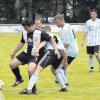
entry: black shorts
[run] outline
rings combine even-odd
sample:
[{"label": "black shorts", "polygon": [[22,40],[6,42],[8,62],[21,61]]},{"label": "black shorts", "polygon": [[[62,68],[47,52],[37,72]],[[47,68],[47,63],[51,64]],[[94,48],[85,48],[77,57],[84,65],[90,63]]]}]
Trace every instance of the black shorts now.
[{"label": "black shorts", "polygon": [[33,62],[37,64],[38,62],[38,58],[27,53],[24,52],[20,53],[16,58],[23,64],[21,65],[28,64],[31,62]]},{"label": "black shorts", "polygon": [[99,45],[95,45],[97,46],[87,46],[87,54],[94,54],[94,53],[99,51]]},{"label": "black shorts", "polygon": [[62,55],[60,59],[58,59],[54,52],[54,50],[48,50],[41,59],[38,64],[42,67],[45,68],[49,65],[52,65],[54,69],[57,69],[62,61],[63,60],[63,56]]},{"label": "black shorts", "polygon": [[75,58],[75,57],[68,56],[67,58],[67,62],[69,66],[71,63]]}]

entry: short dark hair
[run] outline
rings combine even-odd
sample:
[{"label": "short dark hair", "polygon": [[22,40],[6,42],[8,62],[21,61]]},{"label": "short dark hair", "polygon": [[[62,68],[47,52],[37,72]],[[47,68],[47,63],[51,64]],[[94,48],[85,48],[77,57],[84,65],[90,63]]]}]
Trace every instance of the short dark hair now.
[{"label": "short dark hair", "polygon": [[97,10],[96,9],[92,9],[91,8],[90,13],[93,12],[97,13]]},{"label": "short dark hair", "polygon": [[24,26],[30,26],[34,24],[32,23],[34,23],[32,19],[28,18],[25,18],[24,21],[23,19],[21,24]]}]

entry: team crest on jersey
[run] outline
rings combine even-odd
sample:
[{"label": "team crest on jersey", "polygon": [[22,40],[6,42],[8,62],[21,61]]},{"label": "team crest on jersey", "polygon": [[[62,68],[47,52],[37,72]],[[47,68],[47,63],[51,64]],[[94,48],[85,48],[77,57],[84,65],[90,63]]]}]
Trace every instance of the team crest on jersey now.
[{"label": "team crest on jersey", "polygon": [[28,38],[28,42],[32,42],[33,40],[30,38]]},{"label": "team crest on jersey", "polygon": [[28,45],[33,46],[33,40],[30,38],[28,38],[27,43],[28,41]]}]

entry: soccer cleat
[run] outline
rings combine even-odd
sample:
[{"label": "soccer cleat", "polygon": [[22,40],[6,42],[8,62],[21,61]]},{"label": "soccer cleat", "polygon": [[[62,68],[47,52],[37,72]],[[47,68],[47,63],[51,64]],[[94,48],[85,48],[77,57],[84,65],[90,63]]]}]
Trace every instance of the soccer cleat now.
[{"label": "soccer cleat", "polygon": [[94,72],[94,69],[90,69],[89,73],[90,72]]},{"label": "soccer cleat", "polygon": [[62,90],[58,90],[61,92],[65,92],[69,91],[65,88],[60,89]]},{"label": "soccer cleat", "polygon": [[18,93],[21,94],[26,94],[30,95],[33,94],[37,94],[36,90],[27,90],[26,88],[24,89]]},{"label": "soccer cleat", "polygon": [[32,92],[33,94],[37,94],[37,89],[35,84],[33,88],[32,87]]},{"label": "soccer cleat", "polygon": [[12,86],[13,87],[15,87],[19,85],[25,81],[22,79],[20,81],[16,81]]},{"label": "soccer cleat", "polygon": [[32,90],[27,90],[26,88],[24,89],[23,90],[18,93],[20,94],[30,94],[28,95],[32,94]]},{"label": "soccer cleat", "polygon": [[69,83],[64,84],[67,86],[69,86]]},{"label": "soccer cleat", "polygon": [[90,71],[88,72],[94,72],[94,67],[90,67]]}]

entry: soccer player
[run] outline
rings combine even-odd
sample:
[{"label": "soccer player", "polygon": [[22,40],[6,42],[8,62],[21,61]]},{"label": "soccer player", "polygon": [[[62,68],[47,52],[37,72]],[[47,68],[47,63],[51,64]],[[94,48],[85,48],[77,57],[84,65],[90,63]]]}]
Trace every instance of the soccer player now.
[{"label": "soccer player", "polygon": [[[53,66],[51,66],[51,70],[53,74],[56,76],[56,78],[58,81],[61,87],[61,90],[60,91],[66,91],[66,87],[68,85],[68,82],[64,74],[64,71],[63,71],[62,67],[64,63],[64,58],[61,64],[60,64],[60,66],[55,70]],[[64,54],[67,54],[64,52],[65,50],[63,43],[61,42],[61,39],[57,35],[55,35],[51,32],[51,29],[50,26],[44,26],[43,30],[46,31],[48,34],[51,35],[52,37],[54,37],[55,41],[57,42],[57,46],[59,50],[62,50],[62,53],[61,54],[62,54],[62,56],[64,56]],[[48,49],[53,49],[50,43],[47,43],[47,45],[46,45],[46,50],[48,50]],[[63,85],[64,84],[64,85]],[[66,85],[66,86],[65,85]],[[65,88],[64,87],[65,87]]]},{"label": "soccer player", "polygon": [[41,29],[43,29],[43,25],[44,27],[43,23],[43,19],[41,18],[36,18],[35,21],[35,26]]},{"label": "soccer player", "polygon": [[[70,25],[66,23],[65,22],[63,15],[59,14],[54,17],[54,22],[60,29],[61,27],[61,39],[63,44],[65,48],[68,53],[68,57],[66,54],[65,56],[65,60],[67,57],[67,65],[71,64],[72,62],[76,57],[78,55],[79,51],[76,39],[75,35],[71,29],[70,30]],[[66,66],[64,66],[65,76],[66,74]]]},{"label": "soccer player", "polygon": [[[16,68],[12,69],[12,71],[16,78],[16,80],[12,86],[12,87],[18,86],[19,84],[21,84],[24,80],[22,78],[21,74],[20,74],[20,70],[19,67],[16,67]],[[23,36],[19,44],[17,46],[14,51],[12,52],[12,54],[11,54],[11,63],[10,66],[12,66],[12,63],[15,60],[14,58],[15,58],[15,56],[16,54],[23,47],[23,45],[24,44],[22,40],[23,40]],[[42,18],[37,18],[35,19],[35,26],[41,29],[43,28],[43,21]],[[19,64],[19,65],[21,65]],[[24,20],[24,19],[23,19]],[[23,34],[24,35],[24,34]],[[25,37],[25,36],[24,36]]]},{"label": "soccer player", "polygon": [[90,72],[93,72],[94,70],[94,63],[93,56],[94,54],[97,60],[98,60],[99,66],[99,72],[100,70],[100,57],[99,53],[100,39],[100,19],[98,18],[97,17],[97,11],[94,9],[93,8],[90,12],[90,17],[92,18],[87,21],[86,22],[83,36],[85,37],[83,37],[85,42],[86,39],[87,43],[87,48],[86,46],[87,50],[87,54],[89,55],[89,62]]},{"label": "soccer player", "polygon": [[[33,21],[30,19],[26,19],[24,20],[23,20],[22,24],[24,29],[22,34],[22,38],[19,44],[15,49],[13,53],[14,55],[15,56],[16,53],[21,49],[24,44],[28,45],[27,46],[27,49],[21,53],[16,57],[13,58],[13,59],[10,64],[10,66],[16,77],[18,77],[17,73],[19,72],[16,73],[16,71],[14,71],[18,66],[22,64],[25,65],[23,64],[28,64],[28,72],[30,77],[33,73],[35,68],[38,61],[41,57],[41,56],[38,57],[38,59],[35,55],[34,57],[34,51],[35,49],[41,41],[50,41],[53,46],[55,49],[55,54],[57,54],[57,56],[61,56],[60,55],[57,48],[56,47],[56,43],[53,38],[44,32],[39,29],[35,28],[33,24]],[[33,92],[36,93],[36,88],[35,89],[34,87]],[[40,55],[41,55],[42,50],[41,52],[40,50]]]}]

